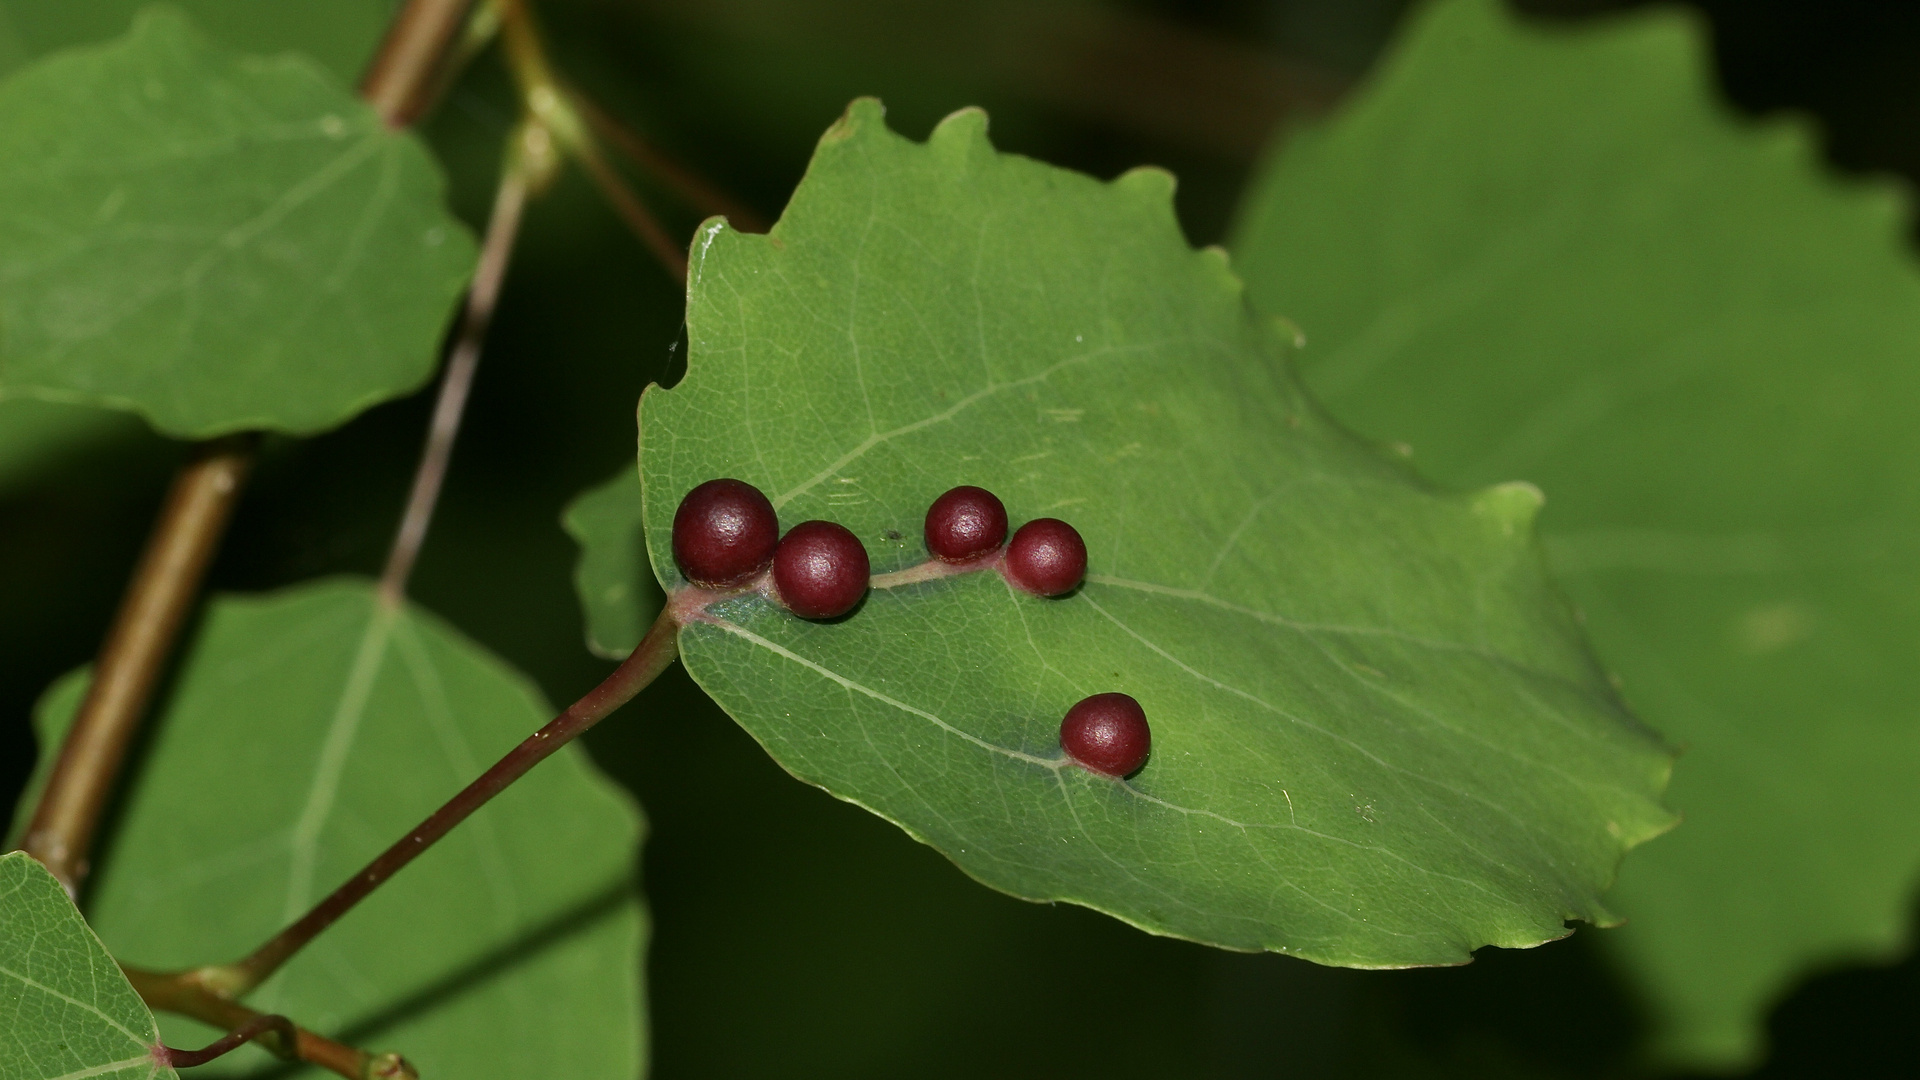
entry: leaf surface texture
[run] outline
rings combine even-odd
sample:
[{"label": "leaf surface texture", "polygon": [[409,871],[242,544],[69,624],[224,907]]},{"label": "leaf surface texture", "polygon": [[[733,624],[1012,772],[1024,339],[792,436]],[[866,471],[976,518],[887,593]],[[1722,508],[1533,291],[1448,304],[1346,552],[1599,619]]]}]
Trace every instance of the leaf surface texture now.
[{"label": "leaf surface texture", "polygon": [[161,1040],[154,1018],[51,873],[29,854],[15,851],[0,856],[0,1078],[7,1080],[64,1080],[100,1076],[122,1080],[176,1077],[176,1071],[157,1062],[151,1050]]}]

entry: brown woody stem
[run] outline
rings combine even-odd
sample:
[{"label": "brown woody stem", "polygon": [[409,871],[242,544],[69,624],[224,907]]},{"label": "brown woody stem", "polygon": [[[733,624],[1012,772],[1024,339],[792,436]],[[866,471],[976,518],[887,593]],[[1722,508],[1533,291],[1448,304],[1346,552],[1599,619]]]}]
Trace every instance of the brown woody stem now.
[{"label": "brown woody stem", "polygon": [[538,764],[636,695],[677,657],[677,634],[683,613],[670,603],[631,655],[609,677],[524,741],[299,919],[240,962],[184,972],[170,978],[207,989],[224,998],[239,997],[259,985],[304,946],[465,819]]},{"label": "brown woody stem", "polygon": [[249,467],[256,439],[237,435],[201,445],[193,459],[178,472],[98,656],[92,681],[67,733],[22,842],[23,849],[36,857],[73,893],[87,873],[89,851],[107,799],[175,639],[225,527]]},{"label": "brown woody stem", "polygon": [[250,1039],[283,1060],[296,1060],[313,1064],[354,1080],[417,1080],[418,1073],[403,1058],[393,1053],[372,1053],[331,1040],[293,1024],[285,1017],[261,1013],[183,978],[124,967],[125,975],[150,1008],[180,1014],[228,1031],[228,1035],[198,1052],[155,1047],[155,1057],[176,1068],[202,1064]]},{"label": "brown woody stem", "polygon": [[163,1064],[177,1069],[205,1064],[222,1056],[246,1042],[271,1032],[276,1033],[281,1044],[294,1045],[297,1041],[298,1029],[286,1017],[276,1014],[259,1014],[244,1024],[199,1050],[183,1050],[162,1045],[155,1048],[154,1056]]},{"label": "brown woody stem", "polygon": [[380,581],[380,595],[391,604],[399,602],[428,529],[446,473],[480,355],[519,230],[528,191],[525,145],[536,138],[544,143],[545,133],[524,125],[516,131],[497,190],[475,276],[469,288],[456,343],[443,373],[437,402],[410,496]]},{"label": "brown woody stem", "polygon": [[409,0],[389,24],[386,35],[361,80],[360,93],[390,128],[403,128],[418,119],[432,105],[432,91],[443,83],[442,68],[458,45],[472,0]]}]

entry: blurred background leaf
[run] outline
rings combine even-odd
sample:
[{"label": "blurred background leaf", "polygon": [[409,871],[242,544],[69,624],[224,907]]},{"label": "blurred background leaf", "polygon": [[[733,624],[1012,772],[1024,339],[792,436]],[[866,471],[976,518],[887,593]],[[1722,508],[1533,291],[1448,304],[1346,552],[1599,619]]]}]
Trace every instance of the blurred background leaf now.
[{"label": "blurred background leaf", "polygon": [[1256,302],[1296,320],[1308,338],[1302,372],[1330,408],[1376,438],[1410,441],[1422,469],[1453,486],[1526,477],[1549,494],[1541,528],[1556,574],[1587,615],[1588,630],[1640,716],[1687,747],[1671,795],[1686,824],[1627,862],[1612,897],[1631,924],[1605,941],[1649,1000],[1654,1054],[1665,1062],[1725,1069],[1759,1060],[1765,1009],[1813,964],[1894,957],[1905,945],[1909,891],[1920,856],[1920,743],[1911,706],[1920,689],[1911,653],[1920,634],[1916,403],[1920,403],[1920,276],[1902,241],[1910,210],[1901,191],[1822,176],[1803,124],[1737,124],[1708,97],[1700,35],[1672,13],[1550,33],[1518,26],[1493,0],[1445,0],[1409,24],[1407,37],[1335,123],[1293,137],[1250,198],[1233,248]]},{"label": "blurred background leaf", "polygon": [[[263,56],[296,52],[325,67],[341,85],[353,86],[378,40],[394,7],[393,0],[276,0],[270,5],[251,0],[166,0],[218,45],[239,52]],[[126,32],[136,12],[153,5],[154,0],[80,0],[68,3],[45,3],[38,0],[0,0],[0,78],[31,60],[61,48],[100,41]]]},{"label": "blurred background leaf", "polygon": [[[287,0],[266,6],[247,0],[182,0],[175,4],[214,45],[257,56],[296,52],[319,64],[342,85],[352,85],[369,58],[390,13],[390,0]],[[0,398],[0,499],[22,488],[38,488],[43,494],[65,485],[56,475],[63,462],[77,467],[76,477],[91,476],[117,446],[122,456],[165,454],[140,421],[117,411],[27,399]],[[0,79],[33,61],[65,47],[99,43],[127,32],[135,13],[151,5],[151,0],[88,0],[76,3],[39,3],[32,0],[0,0]],[[48,515],[33,514],[33,521],[52,525]],[[36,485],[32,478],[51,471],[46,483]],[[0,596],[15,596],[16,591],[0,589]]]},{"label": "blurred background leaf", "polygon": [[[552,715],[552,709],[512,670],[416,606],[391,607],[376,598],[371,581],[335,577],[259,596],[213,598],[162,700],[84,898],[89,919],[118,960],[161,972],[238,958],[301,914]],[[252,1006],[352,1042],[400,1052],[426,1075],[631,1077],[643,1066],[645,1027],[639,984],[644,922],[631,871],[643,824],[629,799],[571,747],[496,799],[292,959],[246,999]],[[55,747],[87,687],[85,669],[57,681],[41,702],[36,726]],[[206,1075],[247,1075],[276,1067],[266,1052],[250,1045],[204,1068]],[[197,1048],[221,1034],[197,1021],[161,1014],[167,1044]],[[16,832],[32,810],[23,799],[15,817]]]},{"label": "blurred background leaf", "polygon": [[[653,825],[645,867],[657,938],[648,958],[656,1076],[1177,1076],[1619,1075],[1643,1019],[1585,933],[1539,950],[1485,951],[1466,969],[1377,973],[1333,971],[1279,957],[1221,953],[1137,933],[1087,910],[1024,904],[982,888],[884,822],[793,781],[676,670],[588,739],[593,755],[642,797]],[[1195,244],[1222,239],[1252,154],[1205,149],[1126,114],[1115,81],[1165,85],[1189,70],[1159,60],[1194,49],[1208,68],[1247,55],[1345,82],[1361,74],[1400,14],[1400,0],[1125,0],[1067,8],[1138,29],[1095,108],[1050,97],[1043,81],[1095,62],[1076,45],[1092,35],[1023,36],[1042,14],[995,22],[991,5],[803,0],[761,6],[769,23],[731,17],[730,8],[616,0],[547,0],[539,5],[565,69],[657,145],[774,218],[822,131],[860,93],[884,96],[894,125],[916,139],[954,107],[987,106],[1001,147],[1104,176],[1154,162],[1180,175],[1176,207]],[[572,575],[579,551],[555,523],[572,496],[633,464],[633,405],[646,381],[665,376],[682,321],[678,291],[575,174],[531,213],[414,594],[540,682],[551,698],[570,701],[609,670],[581,646]],[[92,656],[174,461],[172,448],[138,432],[129,442],[56,455],[0,500],[0,756],[17,787],[33,755],[25,716],[48,681]],[[1848,167],[1920,169],[1920,7],[1862,0],[1708,0],[1718,79],[1744,109],[1817,111],[1833,158]],[[271,441],[214,573],[216,587],[258,591],[332,571],[377,572],[405,493],[431,402],[416,394],[307,442]],[[1920,964],[1832,971],[1805,984],[1773,1012],[1771,1077],[1883,1072],[1919,1057]],[[483,58],[428,126],[466,220],[482,219],[514,102],[504,78]],[[34,49],[121,34],[134,4],[10,2],[10,15],[73,12],[76,38],[29,38]],[[1094,1046],[1060,1040],[1062,1027],[1106,1024],[1124,1015],[1128,1038]],[[199,4],[187,6],[221,44],[272,52],[293,40],[228,41]],[[982,62],[959,42],[1023,53],[1028,65]],[[644,189],[685,238],[698,216]],[[1527,4],[1571,15],[1620,6],[1613,0]],[[1243,102],[1185,98],[1210,114],[1246,115]],[[278,0],[274,9],[360,10],[359,4]],[[345,80],[360,67],[352,57],[327,63]]]},{"label": "blurred background leaf", "polygon": [[437,342],[474,261],[473,239],[443,208],[440,170],[411,133],[388,130],[372,109],[297,54],[257,61],[217,49],[176,9],[144,9],[127,35],[103,46],[76,47],[15,71],[0,87],[0,393],[129,409],[170,435],[199,438],[246,429],[307,433],[333,427],[371,404],[408,392],[431,375]]},{"label": "blurred background leaf", "polygon": [[576,497],[566,508],[562,522],[569,536],[580,546],[580,560],[575,572],[576,591],[584,613],[586,641],[591,652],[610,659],[624,659],[636,647],[664,603],[664,595],[647,562],[643,531],[643,505],[638,469],[623,466],[613,477]]}]

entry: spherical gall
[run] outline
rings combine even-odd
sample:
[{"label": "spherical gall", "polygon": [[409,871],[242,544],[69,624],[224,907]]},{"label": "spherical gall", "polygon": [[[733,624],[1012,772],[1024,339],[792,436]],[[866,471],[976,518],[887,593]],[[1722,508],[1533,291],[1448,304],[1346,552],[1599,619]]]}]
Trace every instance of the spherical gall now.
[{"label": "spherical gall", "polygon": [[1124,693],[1110,692],[1087,697],[1068,710],[1061,726],[1060,739],[1063,750],[1077,763],[1093,772],[1112,777],[1125,777],[1139,770],[1147,759],[1150,749],[1150,731],[1143,709],[1134,698]]},{"label": "spherical gall", "polygon": [[1007,577],[1018,587],[1044,597],[1056,597],[1070,592],[1080,584],[1087,569],[1087,551],[1083,539],[1073,527],[1057,519],[1043,518],[1030,521],[1017,530],[1008,546],[1005,562]]},{"label": "spherical gall", "polygon": [[673,547],[675,559],[685,576],[695,584],[711,588],[738,586],[764,569],[773,558],[779,535],[776,512],[764,494],[751,485],[735,479],[715,479],[697,486],[682,501],[673,520]]},{"label": "spherical gall", "polygon": [[975,486],[960,486],[951,489],[936,499],[929,509],[925,521],[925,541],[930,554],[943,561],[957,563],[974,559],[997,550],[1007,536],[1008,518],[1003,503],[989,491]]},{"label": "spherical gall", "polygon": [[870,566],[867,552],[854,534],[836,523],[814,520],[795,525],[780,541],[773,560],[773,576],[780,600],[791,610],[802,617],[813,619],[835,618],[853,609],[865,595],[869,584]]}]

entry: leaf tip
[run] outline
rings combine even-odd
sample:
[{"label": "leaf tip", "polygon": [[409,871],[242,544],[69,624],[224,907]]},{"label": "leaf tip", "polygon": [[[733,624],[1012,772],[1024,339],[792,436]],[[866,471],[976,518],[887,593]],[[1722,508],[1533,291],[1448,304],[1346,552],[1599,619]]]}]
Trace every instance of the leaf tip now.
[{"label": "leaf tip", "polygon": [[950,113],[939,121],[929,135],[928,145],[988,143],[989,117],[985,110],[977,106],[967,106]]},{"label": "leaf tip", "polygon": [[841,116],[827,130],[820,139],[820,147],[845,141],[860,133],[862,129],[877,123],[884,127],[885,107],[880,99],[870,96],[862,96],[851,101]]},{"label": "leaf tip", "polygon": [[715,215],[704,220],[696,231],[691,250],[687,289],[691,290],[699,284],[703,274],[707,256],[714,241],[732,226],[724,216]]},{"label": "leaf tip", "polygon": [[1289,341],[1295,350],[1303,349],[1307,343],[1307,337],[1299,325],[1291,319],[1284,316],[1272,315],[1269,319],[1269,325],[1283,338]]},{"label": "leaf tip", "polygon": [[[1246,293],[1245,281],[1235,272],[1229,251],[1218,245],[1209,245],[1197,250],[1195,254],[1206,272],[1231,294],[1244,300]],[[1163,208],[1168,217],[1172,216],[1170,201],[1155,203],[1156,213]],[[1172,223],[1177,230],[1177,220]]]},{"label": "leaf tip", "polygon": [[1170,211],[1178,180],[1172,172],[1157,166],[1138,166],[1128,170],[1113,181],[1114,188],[1135,193],[1145,198],[1164,202]]},{"label": "leaf tip", "polygon": [[1513,481],[1488,487],[1475,494],[1473,504],[1475,511],[1497,523],[1503,534],[1514,535],[1530,528],[1538,512],[1545,502],[1545,495],[1537,486],[1524,481]]}]

